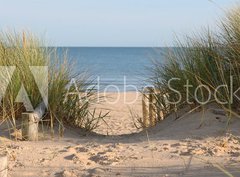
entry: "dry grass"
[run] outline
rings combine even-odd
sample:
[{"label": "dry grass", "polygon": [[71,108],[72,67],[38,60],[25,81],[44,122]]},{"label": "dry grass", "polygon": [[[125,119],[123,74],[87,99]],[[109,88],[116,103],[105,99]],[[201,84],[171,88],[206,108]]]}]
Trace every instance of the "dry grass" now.
[{"label": "dry grass", "polygon": [[[240,12],[240,5],[227,13],[225,18],[221,22],[220,28],[217,32],[206,29],[204,32],[193,37],[187,36],[184,41],[176,41],[177,48],[171,48],[165,53],[166,62],[163,64],[157,61],[154,62],[151,69],[152,73],[151,81],[157,90],[160,90],[162,94],[156,93],[156,97],[159,98],[156,104],[157,108],[162,109],[163,105],[168,105],[168,101],[175,102],[179,101],[179,94],[169,88],[169,80],[173,78],[179,78],[179,79],[171,82],[171,87],[178,91],[182,96],[181,100],[175,105],[170,103],[170,107],[167,109],[170,114],[174,110],[179,110],[185,105],[190,105],[193,109],[199,106],[203,108],[209,103],[215,102],[225,110],[230,120],[233,115],[239,117],[239,100],[235,97],[232,102],[231,92],[237,90],[240,86]],[[211,95],[210,100],[206,103],[199,103],[199,101],[203,102],[208,99],[209,93],[204,87],[199,88],[197,94],[195,94],[195,90],[200,85],[206,85],[210,90]],[[187,82],[187,80],[192,86],[187,90],[185,86]],[[216,95],[219,101],[216,101],[214,94],[217,89]],[[227,87],[217,88],[221,85],[226,85]],[[164,99],[164,95],[168,97],[167,101]]]},{"label": "dry grass", "polygon": [[[82,128],[90,131],[97,127],[99,120],[104,118],[107,114],[96,114],[91,105],[96,102],[96,98],[94,89],[86,90],[86,88],[91,82],[84,72],[74,73],[73,64],[71,60],[71,64],[65,52],[60,54],[56,49],[47,47],[43,40],[30,33],[4,32],[0,34],[0,66],[14,66],[15,69],[11,77],[11,70],[1,70],[0,75],[2,85],[7,85],[6,92],[4,87],[1,87],[1,91],[2,95],[0,111],[0,118],[1,122],[6,121],[10,124],[10,129],[17,129],[17,125],[16,121],[26,109],[22,104],[15,101],[21,87],[23,85],[26,91],[33,108],[34,108],[42,102],[42,96],[36,83],[35,75],[42,84],[47,84],[48,87],[43,91],[48,94],[48,100],[47,111],[45,112],[43,121],[50,122],[52,130],[56,123],[60,125],[60,130],[63,131],[64,124],[68,124]],[[67,96],[68,92],[76,91],[76,87],[71,87],[67,90],[67,86],[70,82],[72,78],[75,78],[75,85],[82,94],[80,101],[78,94]],[[47,66],[47,79],[43,73],[37,71],[34,76],[29,66]],[[48,83],[44,83],[45,80]]]}]

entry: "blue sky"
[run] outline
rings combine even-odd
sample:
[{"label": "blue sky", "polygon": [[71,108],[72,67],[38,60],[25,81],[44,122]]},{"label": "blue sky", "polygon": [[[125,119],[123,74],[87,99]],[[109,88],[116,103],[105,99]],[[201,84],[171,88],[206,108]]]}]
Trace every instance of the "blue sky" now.
[{"label": "blue sky", "polygon": [[215,4],[207,0],[20,0],[0,0],[0,30],[14,29],[17,31],[27,29],[39,35],[44,36],[51,42],[51,45],[64,46],[160,46],[171,45],[175,35],[187,34],[198,30],[207,25],[214,26],[218,17],[223,15],[224,11],[222,9],[229,8],[237,2],[236,0],[215,0]]}]

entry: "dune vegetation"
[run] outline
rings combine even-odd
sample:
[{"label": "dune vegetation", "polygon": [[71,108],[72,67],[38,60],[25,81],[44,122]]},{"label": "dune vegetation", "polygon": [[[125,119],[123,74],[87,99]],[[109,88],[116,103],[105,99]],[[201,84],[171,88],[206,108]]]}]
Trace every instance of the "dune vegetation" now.
[{"label": "dune vegetation", "polygon": [[[105,115],[95,113],[95,109],[89,107],[96,101],[95,93],[94,89],[90,89],[86,90],[87,86],[92,83],[85,73],[86,72],[73,73],[74,69],[73,67],[74,61],[68,59],[66,52],[60,53],[54,48],[46,47],[46,43],[42,39],[37,37],[30,33],[4,32],[0,34],[0,60],[1,70],[0,74],[1,80],[1,94],[0,123],[7,121],[9,128],[14,130],[19,128],[17,122],[21,115],[21,113],[30,110],[26,110],[26,105],[17,102],[16,100],[23,85],[33,109],[35,108],[42,102],[43,96],[40,90],[41,85],[46,85],[48,86],[41,91],[47,94],[47,108],[41,120],[53,130],[55,125],[59,125],[62,134],[65,124],[75,126],[89,130],[96,128],[99,119],[104,117]],[[47,76],[42,72],[36,68],[37,67],[46,67]],[[79,94],[67,94],[72,91],[76,92],[76,87],[82,94],[79,100]],[[75,80],[74,87],[68,87],[73,77]],[[30,70],[32,66],[36,66],[34,71]]]},{"label": "dune vegetation", "polygon": [[[154,61],[151,70],[151,82],[157,90],[161,92],[154,94],[157,100],[156,105],[157,108],[163,110],[165,117],[171,112],[179,110],[187,105],[190,105],[191,109],[203,108],[210,103],[216,103],[224,110],[230,119],[233,116],[240,117],[239,102],[240,104],[238,88],[240,88],[240,5],[227,12],[224,18],[220,20],[219,27],[217,30],[212,30],[208,28],[200,33],[192,35],[187,35],[181,40],[176,40],[176,48],[169,48],[165,54],[165,62],[163,63],[157,60]],[[187,87],[187,84],[192,86]],[[170,105],[169,102],[173,102]]]}]

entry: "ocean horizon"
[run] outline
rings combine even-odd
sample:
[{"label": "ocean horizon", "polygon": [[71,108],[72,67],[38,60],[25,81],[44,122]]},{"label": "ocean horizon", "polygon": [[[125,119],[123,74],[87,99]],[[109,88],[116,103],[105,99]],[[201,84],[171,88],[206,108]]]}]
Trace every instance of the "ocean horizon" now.
[{"label": "ocean horizon", "polygon": [[147,80],[149,76],[147,67],[151,66],[153,60],[163,60],[163,53],[166,48],[164,47],[159,48],[147,47],[56,47],[60,55],[63,51],[67,51],[67,55],[69,59],[74,61],[74,73],[85,71],[90,75],[93,80],[93,85],[96,85],[96,89],[100,91],[111,92],[135,91],[139,90],[148,85]]}]

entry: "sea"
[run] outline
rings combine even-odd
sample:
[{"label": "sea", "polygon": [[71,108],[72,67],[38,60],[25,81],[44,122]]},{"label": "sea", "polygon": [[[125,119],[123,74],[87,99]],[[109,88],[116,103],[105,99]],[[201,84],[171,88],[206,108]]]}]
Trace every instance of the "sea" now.
[{"label": "sea", "polygon": [[147,86],[152,84],[149,81],[149,77],[151,77],[151,73],[150,69],[152,65],[154,60],[163,60],[163,54],[166,49],[164,48],[138,47],[58,47],[57,50],[60,53],[67,50],[67,55],[69,59],[74,62],[74,73],[81,73],[85,72],[89,75],[93,85],[100,91],[109,92],[119,92],[134,91],[138,91]]}]

